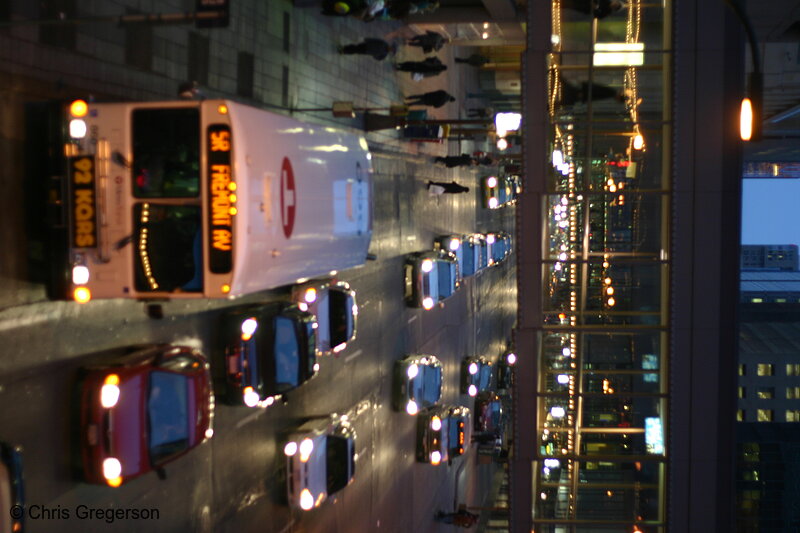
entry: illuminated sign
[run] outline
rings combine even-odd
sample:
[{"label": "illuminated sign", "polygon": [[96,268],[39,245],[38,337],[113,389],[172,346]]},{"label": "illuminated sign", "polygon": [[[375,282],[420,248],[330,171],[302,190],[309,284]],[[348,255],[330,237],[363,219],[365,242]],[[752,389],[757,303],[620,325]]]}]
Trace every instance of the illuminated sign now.
[{"label": "illuminated sign", "polygon": [[72,247],[97,247],[97,220],[94,162],[93,156],[77,156],[68,159],[70,181],[72,196]]},{"label": "illuminated sign", "polygon": [[226,125],[211,125],[208,129],[208,161],[207,165],[208,181],[208,214],[209,232],[208,236],[209,266],[212,273],[220,274],[230,272],[232,268],[233,224],[233,218],[236,213],[235,201],[236,197],[234,193],[236,186],[232,178],[231,159],[231,135],[230,128]]},{"label": "illuminated sign", "polygon": [[594,47],[594,66],[640,66],[644,64],[644,43],[628,43],[620,42],[618,43],[596,43]]},{"label": "illuminated sign", "polygon": [[658,417],[645,417],[645,434],[646,452],[650,454],[663,455],[664,453],[664,448],[663,429],[661,419]]}]

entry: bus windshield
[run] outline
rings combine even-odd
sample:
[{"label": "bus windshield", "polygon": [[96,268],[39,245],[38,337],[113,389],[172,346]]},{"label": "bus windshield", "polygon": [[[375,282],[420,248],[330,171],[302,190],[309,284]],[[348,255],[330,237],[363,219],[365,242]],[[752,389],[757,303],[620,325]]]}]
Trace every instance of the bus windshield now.
[{"label": "bus windshield", "polygon": [[137,198],[198,197],[200,189],[200,114],[198,108],[174,108],[172,109],[138,109],[133,111],[132,123],[133,153],[133,192]]},{"label": "bus windshield", "polygon": [[145,292],[162,291],[170,292],[177,291],[200,292],[203,287],[202,234],[202,220],[200,206],[159,205],[139,202],[134,208],[134,230],[133,235],[135,279],[136,290]]}]

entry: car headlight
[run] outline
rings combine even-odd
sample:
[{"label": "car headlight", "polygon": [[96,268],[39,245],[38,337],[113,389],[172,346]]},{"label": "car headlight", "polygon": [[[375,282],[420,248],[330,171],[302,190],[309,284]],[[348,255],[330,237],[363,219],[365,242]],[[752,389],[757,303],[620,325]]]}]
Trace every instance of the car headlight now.
[{"label": "car headlight", "polygon": [[442,426],[442,422],[439,416],[433,416],[431,420],[430,426],[432,430],[436,431],[440,430]]},{"label": "car headlight", "polygon": [[487,244],[491,244],[490,245],[495,243],[496,238],[494,234],[488,234],[486,238]]},{"label": "car headlight", "polygon": [[306,488],[301,491],[299,499],[300,506],[302,509],[307,511],[313,508],[314,504],[314,500],[313,496],[310,491]]},{"label": "car headlight", "polygon": [[87,126],[85,121],[81,119],[72,119],[69,123],[69,133],[71,138],[78,139],[82,139],[86,136],[87,130]]},{"label": "car headlight", "polygon": [[250,340],[258,327],[258,323],[256,319],[251,317],[243,321],[241,325],[241,337],[243,341]]},{"label": "car headlight", "polygon": [[460,240],[456,238],[455,238],[450,241],[449,245],[449,249],[452,251],[457,251],[459,248],[461,244]]},{"label": "car headlight", "polygon": [[517,358],[515,354],[513,353],[509,353],[506,358],[508,365],[514,365],[516,361]]},{"label": "car headlight", "polygon": [[477,363],[473,362],[468,367],[469,374],[473,375],[477,373],[478,371],[478,367]]},{"label": "car headlight", "polygon": [[110,374],[105,378],[103,386],[101,387],[100,396],[100,402],[103,407],[108,408],[114,407],[118,402],[120,394],[120,390],[119,386],[120,381],[119,376],[115,374]]},{"label": "car headlight", "polygon": [[488,202],[489,207],[493,209],[497,207],[498,205],[498,199],[495,197],[491,197]]},{"label": "car headlight", "polygon": [[208,439],[212,438],[214,434],[214,432],[213,428],[208,428],[205,432],[205,438]]},{"label": "car headlight", "polygon": [[292,441],[289,441],[284,447],[284,454],[288,457],[294,456],[297,452],[298,450],[298,446],[296,442]]},{"label": "car headlight", "polygon": [[473,384],[468,386],[468,392],[469,396],[473,397],[477,395],[477,387]]},{"label": "car headlight", "polygon": [[314,444],[312,440],[307,438],[301,442],[299,447],[300,457],[301,462],[307,462],[314,448]]},{"label": "car headlight", "polygon": [[433,269],[433,261],[429,259],[424,259],[426,260],[423,260],[420,266],[421,270],[426,273],[431,272]]},{"label": "car headlight", "polygon": [[260,398],[257,392],[250,386],[244,388],[243,393],[243,400],[246,406],[250,407],[254,407],[259,404]]},{"label": "car headlight", "polygon": [[487,186],[490,188],[497,186],[497,178],[493,176],[487,179]]},{"label": "car headlight", "polygon": [[424,309],[429,310],[433,308],[434,306],[434,300],[430,297],[425,297],[422,302],[422,305]]},{"label": "car headlight", "polygon": [[102,465],[103,475],[109,485],[115,487],[120,485],[122,481],[121,475],[122,467],[121,463],[117,458],[109,457],[103,461]]},{"label": "car headlight", "polygon": [[407,375],[409,379],[413,379],[417,376],[419,372],[419,368],[417,364],[413,364],[408,367],[407,371]]},{"label": "car headlight", "polygon": [[301,302],[297,304],[299,309],[304,312],[308,311],[309,307],[307,303],[303,302]]},{"label": "car headlight", "polygon": [[81,265],[75,265],[72,270],[72,281],[74,285],[84,285],[89,282],[90,276],[90,272],[87,266]]},{"label": "car headlight", "polygon": [[317,293],[316,289],[312,287],[313,288],[309,288],[305,291],[304,298],[307,303],[312,303],[316,300],[317,294]]},{"label": "car headlight", "polygon": [[409,415],[416,415],[418,411],[418,407],[415,401],[411,400],[407,403],[406,408],[406,410]]},{"label": "car headlight", "polygon": [[430,461],[432,465],[436,465],[440,464],[441,460],[441,453],[438,451],[433,451],[430,455]]}]

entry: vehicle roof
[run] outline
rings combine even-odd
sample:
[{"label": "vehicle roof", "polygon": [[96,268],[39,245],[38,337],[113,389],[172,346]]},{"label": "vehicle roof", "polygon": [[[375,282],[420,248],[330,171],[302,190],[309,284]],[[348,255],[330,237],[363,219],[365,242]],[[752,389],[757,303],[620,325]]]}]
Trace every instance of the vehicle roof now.
[{"label": "vehicle roof", "polygon": [[[231,294],[236,295],[293,283],[298,279],[321,276],[332,270],[341,270],[364,264],[371,236],[371,166],[365,137],[335,127],[307,124],[282,115],[228,102],[232,128],[234,167],[239,212],[235,219],[234,276]],[[281,188],[285,158],[289,161],[295,185],[294,194],[285,193],[286,215],[294,202],[294,227],[287,239],[282,221]],[[253,133],[269,131],[268,139]]]}]

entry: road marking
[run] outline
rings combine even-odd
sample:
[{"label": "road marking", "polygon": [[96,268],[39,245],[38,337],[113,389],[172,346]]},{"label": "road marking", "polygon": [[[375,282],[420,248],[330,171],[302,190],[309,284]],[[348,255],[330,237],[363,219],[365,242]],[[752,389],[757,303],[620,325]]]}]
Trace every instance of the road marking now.
[{"label": "road marking", "polygon": [[349,363],[352,360],[361,355],[362,351],[361,348],[350,355],[347,356],[344,360],[345,363]]},{"label": "road marking", "polygon": [[290,521],[279,533],[284,533],[290,530],[293,526],[295,522],[294,518],[293,517]]},{"label": "road marking", "polygon": [[418,317],[415,315],[416,316],[412,316],[408,321],[408,324],[410,324],[416,320],[417,320]]},{"label": "road marking", "polygon": [[239,421],[236,425],[236,429],[239,429],[260,417],[266,410],[261,408],[256,408],[256,411]]}]

